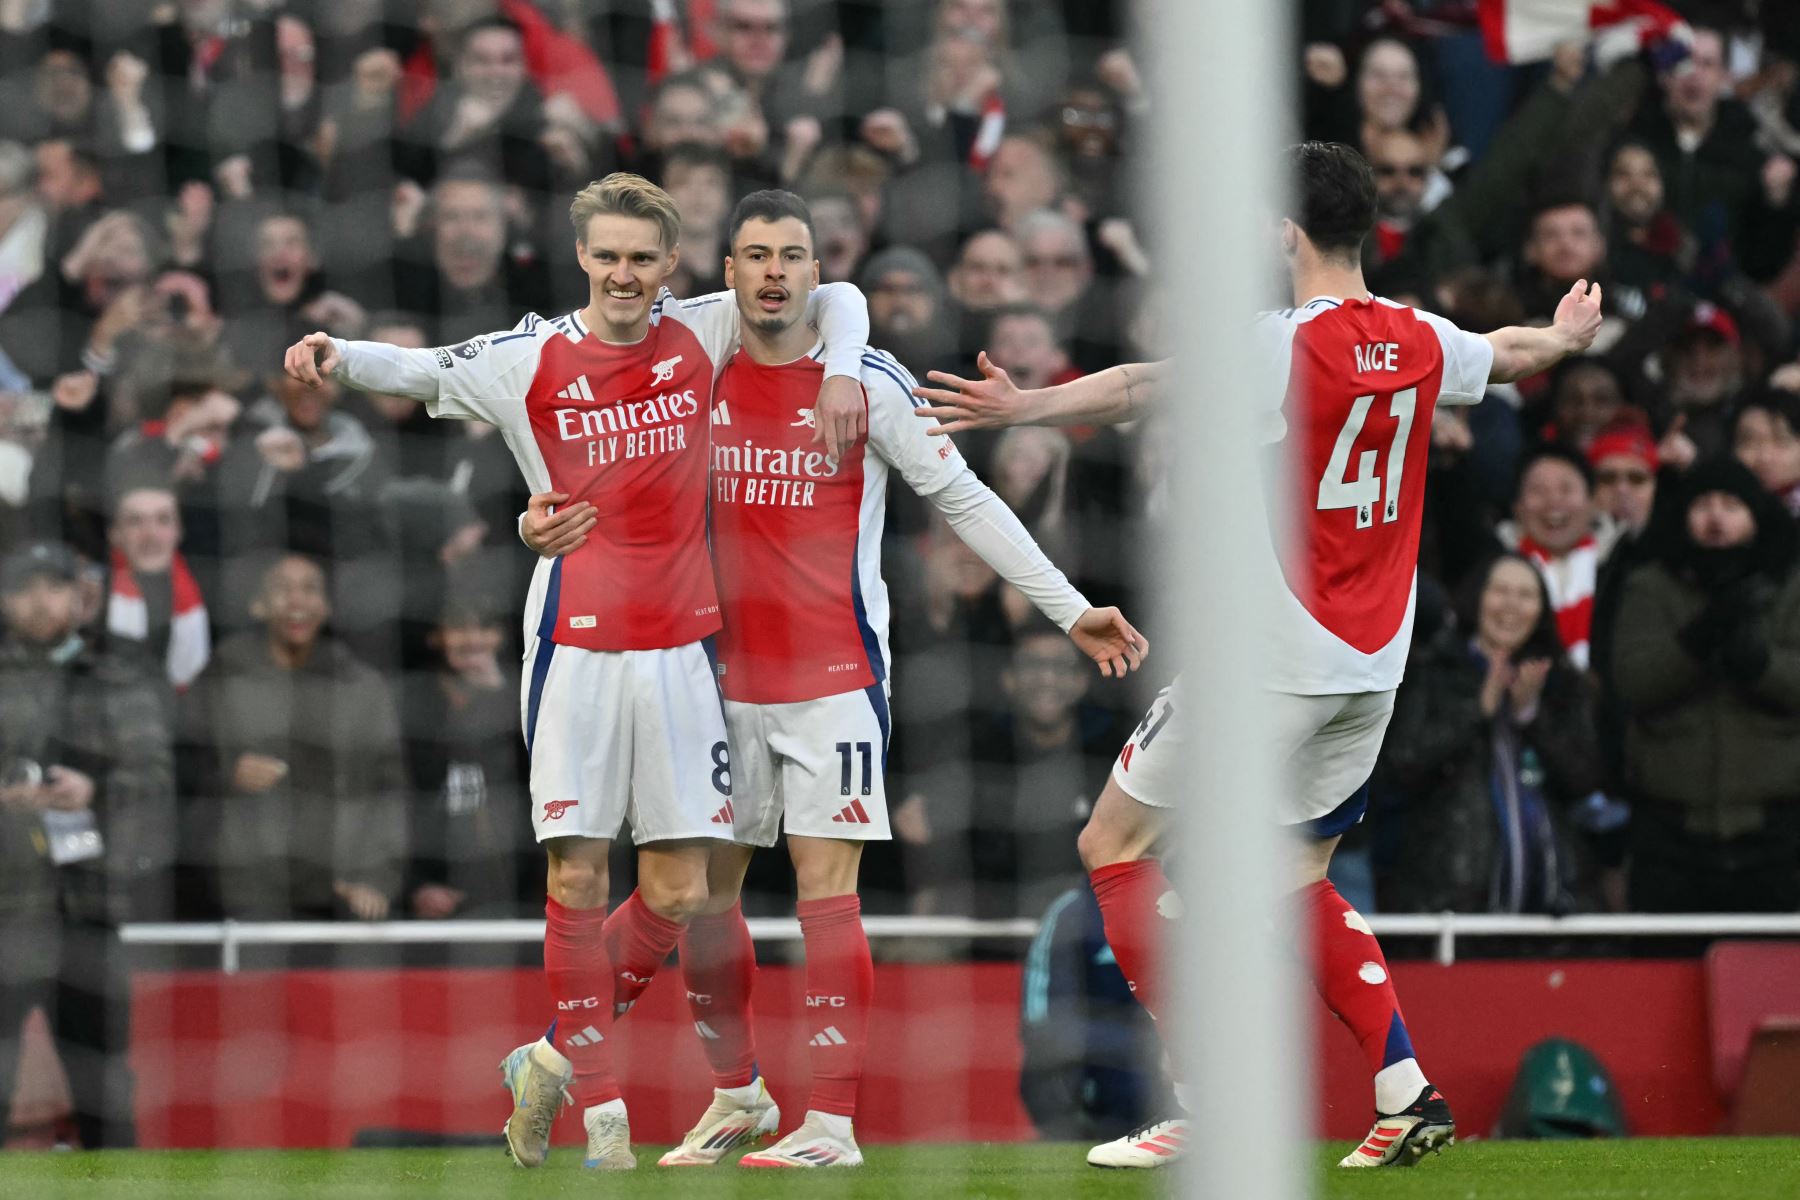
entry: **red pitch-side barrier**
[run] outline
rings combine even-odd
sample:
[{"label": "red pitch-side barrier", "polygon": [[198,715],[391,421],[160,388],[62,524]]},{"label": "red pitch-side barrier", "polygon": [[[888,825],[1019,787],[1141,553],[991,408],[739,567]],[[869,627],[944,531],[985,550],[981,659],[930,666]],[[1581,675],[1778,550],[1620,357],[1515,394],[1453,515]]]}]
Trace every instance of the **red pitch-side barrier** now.
[{"label": "red pitch-side barrier", "polygon": [[[331,1147],[347,1145],[361,1128],[402,1128],[461,1134],[496,1134],[507,1110],[496,1064],[507,1050],[541,1031],[548,1006],[541,975],[534,971],[477,969],[142,972],[135,978],[133,1015],[139,1139],[147,1147]],[[1570,1037],[1592,1048],[1616,1076],[1633,1132],[1655,1136],[1716,1132],[1723,1112],[1711,1075],[1700,962],[1566,960],[1397,965],[1395,974],[1422,1062],[1453,1099],[1465,1134],[1490,1130],[1524,1049],[1544,1036]],[[878,966],[877,998],[857,1132],[869,1142],[1030,1139],[1034,1134],[1017,1096],[1019,966],[1012,964]],[[615,1034],[615,1051],[638,1142],[673,1142],[709,1100],[710,1080],[687,1013],[678,970],[663,972]],[[804,1009],[799,969],[765,966],[759,975],[756,1016],[761,1065],[785,1111],[799,1117],[809,1081],[805,1043],[820,1019]],[[1317,1007],[1320,1134],[1349,1139],[1366,1133],[1371,1101],[1365,1065],[1348,1034]],[[570,1118],[559,1125],[559,1140],[576,1140],[580,1123]]]}]

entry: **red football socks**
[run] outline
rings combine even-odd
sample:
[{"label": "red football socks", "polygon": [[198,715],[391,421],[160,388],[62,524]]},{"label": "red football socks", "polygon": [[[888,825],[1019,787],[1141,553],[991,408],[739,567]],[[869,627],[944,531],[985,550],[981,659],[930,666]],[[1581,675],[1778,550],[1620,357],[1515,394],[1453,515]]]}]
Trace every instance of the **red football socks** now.
[{"label": "red football socks", "polygon": [[755,1044],[750,1001],[757,967],[753,942],[739,904],[724,913],[695,917],[680,938],[680,955],[690,1011],[718,1089],[746,1086],[755,1079]]},{"label": "red football socks", "polygon": [[607,909],[568,909],[551,897],[546,902],[547,923],[544,946],[545,971],[557,1018],[552,1028],[552,1045],[569,1059],[575,1072],[571,1091],[577,1104],[585,1108],[621,1098],[621,1092],[613,1071],[608,1038],[611,1032],[610,973],[603,932]]},{"label": "red football socks", "polygon": [[644,902],[636,889],[605,922],[605,950],[613,971],[612,1001],[614,1014],[624,1014],[640,996],[667,958],[681,936],[682,924],[654,913]]},{"label": "red football socks", "polygon": [[1102,914],[1105,936],[1134,996],[1154,1018],[1161,1015],[1161,967],[1168,924],[1180,910],[1166,898],[1175,895],[1156,858],[1100,866],[1090,873],[1090,882]]},{"label": "red football socks", "polygon": [[805,993],[813,1082],[810,1110],[853,1118],[861,1077],[874,980],[869,945],[861,922],[859,897],[850,895],[798,902],[797,911],[803,935],[806,959]]},{"label": "red football socks", "polygon": [[1328,879],[1305,887],[1300,894],[1312,927],[1314,984],[1327,1005],[1356,1036],[1376,1081],[1378,1110],[1388,1113],[1398,1112],[1411,1102],[1424,1085],[1382,950],[1364,918],[1347,903]]}]

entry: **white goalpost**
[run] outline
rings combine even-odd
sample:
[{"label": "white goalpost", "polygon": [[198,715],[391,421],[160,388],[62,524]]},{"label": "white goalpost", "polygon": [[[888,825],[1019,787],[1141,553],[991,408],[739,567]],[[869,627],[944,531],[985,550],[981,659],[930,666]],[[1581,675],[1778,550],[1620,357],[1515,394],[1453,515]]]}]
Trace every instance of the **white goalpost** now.
[{"label": "white goalpost", "polygon": [[1177,349],[1175,384],[1167,394],[1179,467],[1172,541],[1161,549],[1175,568],[1160,618],[1162,671],[1182,670],[1195,752],[1173,842],[1173,881],[1182,896],[1171,1016],[1178,1075],[1193,1081],[1194,1150],[1178,1183],[1182,1195],[1239,1200],[1299,1200],[1313,1161],[1313,1105],[1303,1066],[1307,1039],[1299,1018],[1296,924],[1288,911],[1292,870],[1270,817],[1279,780],[1274,764],[1249,751],[1261,734],[1259,613],[1249,567],[1266,532],[1250,401],[1253,375],[1245,333],[1256,309],[1268,306],[1278,270],[1270,229],[1280,148],[1290,141],[1288,5],[1280,2],[1231,3],[1226,0],[1158,0],[1145,26],[1146,54],[1160,83],[1150,184],[1170,288],[1168,343]]}]

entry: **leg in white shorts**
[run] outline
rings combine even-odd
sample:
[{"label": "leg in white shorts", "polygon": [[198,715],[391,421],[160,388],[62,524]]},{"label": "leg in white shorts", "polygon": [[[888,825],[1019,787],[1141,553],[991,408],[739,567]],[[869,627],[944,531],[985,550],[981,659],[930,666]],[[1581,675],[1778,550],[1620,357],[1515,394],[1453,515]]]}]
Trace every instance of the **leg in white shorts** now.
[{"label": "leg in white shorts", "polygon": [[556,645],[538,637],[526,658],[521,707],[528,749],[534,830],[539,841],[568,836],[612,840],[627,819],[638,844],[677,839],[730,837],[731,774],[723,712],[708,646],[704,641],[667,649],[607,652]]},{"label": "leg in white shorts", "polygon": [[863,690],[787,704],[725,703],[732,750],[733,804],[736,813],[735,840],[746,845],[772,847],[783,830],[789,835],[848,840],[886,840],[891,837],[885,791],[885,760],[890,726],[885,686],[877,684]]},{"label": "leg in white shorts", "polygon": [[[1305,825],[1317,837],[1337,837],[1360,819],[1367,798],[1362,789],[1372,773],[1394,705],[1395,692],[1391,691],[1313,696],[1274,692],[1267,703],[1273,753],[1289,774],[1276,817],[1282,825]],[[1183,682],[1180,678],[1159,694],[1115,762],[1111,777],[1126,794],[1149,807],[1169,808],[1180,802],[1191,765],[1191,747],[1183,698]]]}]

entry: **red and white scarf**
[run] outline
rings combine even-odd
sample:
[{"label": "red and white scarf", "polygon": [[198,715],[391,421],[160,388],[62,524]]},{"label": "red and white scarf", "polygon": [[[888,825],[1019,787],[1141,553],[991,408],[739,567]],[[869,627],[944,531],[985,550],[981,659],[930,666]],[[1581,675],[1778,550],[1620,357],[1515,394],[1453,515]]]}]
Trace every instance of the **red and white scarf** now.
[{"label": "red and white scarf", "polygon": [[[209,619],[200,590],[183,557],[177,553],[170,566],[171,606],[170,633],[166,664],[167,677],[178,690],[184,689],[203,671],[210,659]],[[114,550],[112,557],[112,580],[107,612],[107,630],[114,636],[139,642],[149,638],[149,612],[140,588],[123,556]]]},{"label": "red and white scarf", "polygon": [[1591,534],[1562,556],[1555,557],[1527,537],[1520,537],[1518,552],[1536,565],[1545,582],[1554,612],[1559,637],[1572,663],[1584,671],[1589,665],[1589,642],[1601,552],[1596,538]]}]

